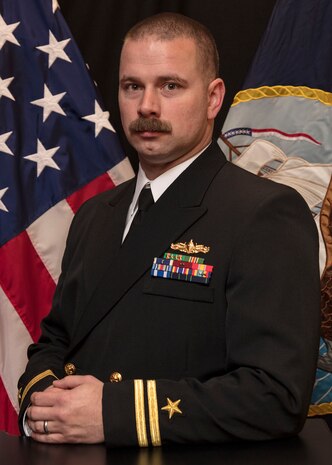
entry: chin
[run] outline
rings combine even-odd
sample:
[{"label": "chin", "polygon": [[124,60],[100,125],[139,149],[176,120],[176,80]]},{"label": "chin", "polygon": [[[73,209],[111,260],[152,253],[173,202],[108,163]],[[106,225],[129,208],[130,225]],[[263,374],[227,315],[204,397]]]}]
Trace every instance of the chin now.
[{"label": "chin", "polygon": [[149,145],[139,146],[135,147],[135,148],[139,156],[141,156],[145,158],[158,158],[163,157],[165,156],[165,152],[155,145],[153,144]]},{"label": "chin", "polygon": [[167,153],[156,151],[151,152],[147,151],[142,151],[137,153],[140,160],[149,165],[152,166],[162,165],[167,164],[173,161],[173,160],[169,155],[168,153]]}]

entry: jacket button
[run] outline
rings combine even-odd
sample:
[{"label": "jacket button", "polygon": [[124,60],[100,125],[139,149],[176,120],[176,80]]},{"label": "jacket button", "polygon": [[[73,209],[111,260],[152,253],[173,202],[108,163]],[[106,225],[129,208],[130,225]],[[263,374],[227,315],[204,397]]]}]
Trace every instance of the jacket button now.
[{"label": "jacket button", "polygon": [[66,374],[68,375],[72,375],[76,374],[76,368],[74,364],[72,363],[67,363],[64,368]]},{"label": "jacket button", "polygon": [[113,372],[110,376],[109,380],[110,380],[111,383],[117,383],[122,381],[122,377],[121,373],[117,372]]}]

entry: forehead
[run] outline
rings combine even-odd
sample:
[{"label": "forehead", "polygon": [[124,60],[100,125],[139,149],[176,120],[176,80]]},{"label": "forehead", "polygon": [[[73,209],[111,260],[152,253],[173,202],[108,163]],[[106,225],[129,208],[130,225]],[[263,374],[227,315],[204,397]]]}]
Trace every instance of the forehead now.
[{"label": "forehead", "polygon": [[192,72],[196,71],[198,66],[197,59],[197,48],[194,40],[189,38],[178,38],[170,40],[159,40],[153,36],[137,40],[127,39],[122,50],[120,64],[120,75],[129,73],[131,74],[146,69],[150,72],[168,71],[185,72]]}]

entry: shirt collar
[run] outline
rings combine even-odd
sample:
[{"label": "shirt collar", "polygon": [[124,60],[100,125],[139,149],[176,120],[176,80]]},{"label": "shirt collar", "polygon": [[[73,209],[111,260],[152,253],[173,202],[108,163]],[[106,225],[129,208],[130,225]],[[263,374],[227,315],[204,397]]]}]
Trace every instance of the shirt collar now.
[{"label": "shirt collar", "polygon": [[136,208],[137,203],[139,195],[144,186],[148,183],[150,184],[152,195],[155,203],[166,190],[177,178],[183,171],[187,168],[205,151],[208,146],[205,147],[205,148],[195,155],[181,163],[168,170],[153,180],[149,180],[146,175],[140,164],[139,167],[135,191],[132,201],[130,210],[132,214]]}]

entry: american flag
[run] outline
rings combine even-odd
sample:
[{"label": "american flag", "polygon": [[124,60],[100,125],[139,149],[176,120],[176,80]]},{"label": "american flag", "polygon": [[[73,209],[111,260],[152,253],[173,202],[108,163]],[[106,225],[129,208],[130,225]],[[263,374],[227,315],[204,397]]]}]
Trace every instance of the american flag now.
[{"label": "american flag", "polygon": [[25,367],[27,346],[38,339],[40,320],[48,313],[58,277],[68,228],[75,212],[84,201],[96,193],[111,188],[134,175],[109,119],[109,113],[105,111],[79,51],[62,16],[56,0],[0,0],[0,429],[17,434],[17,380]]}]

